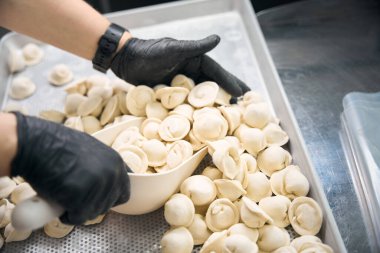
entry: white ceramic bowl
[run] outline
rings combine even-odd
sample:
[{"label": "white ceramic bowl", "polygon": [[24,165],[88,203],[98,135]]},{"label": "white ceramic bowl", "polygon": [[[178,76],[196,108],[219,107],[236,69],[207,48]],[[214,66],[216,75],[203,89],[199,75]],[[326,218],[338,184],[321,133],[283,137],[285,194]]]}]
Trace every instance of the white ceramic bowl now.
[{"label": "white ceramic bowl", "polygon": [[[168,199],[175,193],[178,191],[181,183],[194,172],[207,153],[207,148],[205,147],[197,152],[191,157],[175,168],[165,172],[153,174],[139,174],[129,173],[131,188],[131,195],[128,202],[111,209],[114,211],[123,214],[136,215],[148,213],[158,209],[163,206]],[[94,137],[106,144],[110,146],[118,135],[124,130],[132,126],[140,126],[144,119],[145,118],[137,118],[122,122],[93,134]]]}]

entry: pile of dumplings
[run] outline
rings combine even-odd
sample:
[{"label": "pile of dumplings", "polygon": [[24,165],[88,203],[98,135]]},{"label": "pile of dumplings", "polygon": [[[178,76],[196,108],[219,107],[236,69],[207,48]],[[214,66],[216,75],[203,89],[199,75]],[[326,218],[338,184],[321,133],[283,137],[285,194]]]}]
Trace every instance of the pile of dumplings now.
[{"label": "pile of dumplings", "polygon": [[[36,193],[31,186],[20,177],[16,177],[12,178],[8,177],[0,177],[0,228],[4,228],[2,236],[0,233],[0,248],[6,243],[25,240],[32,234],[32,231],[23,231],[15,230],[11,223],[11,215],[12,211],[17,204],[36,195]],[[54,238],[61,238],[69,234],[74,228],[74,226],[64,224],[59,221],[59,219],[55,219],[44,226],[43,230],[47,236]],[[105,215],[99,215],[96,219],[88,221],[82,225],[91,225],[101,223]]]},{"label": "pile of dumplings", "polygon": [[[51,84],[58,86],[68,84],[65,88],[67,94],[63,111],[49,110],[40,112],[40,117],[86,133],[91,134],[118,123],[136,118],[145,119],[140,127],[130,127],[122,131],[111,145],[121,156],[134,173],[160,173],[174,169],[202,148],[207,147],[213,164],[203,169],[202,174],[189,177],[180,185],[180,191],[172,196],[164,205],[164,218],[171,227],[162,237],[161,250],[165,253],[187,253],[199,246],[201,253],[222,252],[246,253],[267,252],[281,253],[310,252],[330,253],[334,251],[316,236],[321,229],[323,218],[322,211],[318,203],[308,196],[310,184],[298,166],[292,164],[292,156],[283,146],[289,141],[289,137],[279,124],[279,120],[272,115],[271,107],[257,92],[249,91],[239,98],[236,104],[230,104],[231,97],[214,82],[208,81],[195,85],[194,81],[181,74],[174,77],[170,85],[160,84],[152,88],[144,85],[134,86],[119,79],[111,80],[103,75],[95,75],[73,81],[73,74],[67,66],[61,64],[53,67],[47,79]],[[15,204],[36,194],[31,187],[20,179],[0,178],[0,227],[5,227],[5,242],[27,239],[32,231],[15,231],[10,223],[10,213]],[[44,54],[37,46],[27,45],[20,51],[11,51],[9,65],[11,72],[21,71],[26,66],[38,63]],[[15,99],[27,98],[35,91],[35,86],[27,77],[15,77],[9,95]],[[44,231],[50,237],[61,238],[72,231],[74,227],[63,224],[57,219],[44,226]],[[299,236],[291,241],[289,228],[293,229]],[[103,220],[103,215],[85,225],[97,224]]]}]

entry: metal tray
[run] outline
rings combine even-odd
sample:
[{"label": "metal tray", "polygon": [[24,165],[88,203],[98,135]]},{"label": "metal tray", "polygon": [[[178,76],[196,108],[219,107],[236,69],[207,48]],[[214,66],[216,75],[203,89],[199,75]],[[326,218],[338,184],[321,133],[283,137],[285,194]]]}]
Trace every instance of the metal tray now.
[{"label": "metal tray", "polygon": [[[282,126],[290,137],[289,147],[295,164],[299,165],[312,186],[309,194],[320,204],[324,214],[324,222],[319,236],[337,252],[346,252],[344,245],[320,182],[318,176],[312,166],[302,137],[279,78],[269,53],[251,5],[248,0],[195,0],[178,2],[113,13],[108,15],[111,21],[129,28],[134,36],[142,38],[173,37],[180,39],[198,39],[213,33],[220,35],[222,39],[220,45],[209,54],[230,71],[245,81],[253,89],[261,93],[272,105],[274,111],[281,121]],[[88,227],[81,226],[76,228],[70,235],[62,239],[52,239],[44,235],[42,231],[34,232],[30,238],[26,241],[7,244],[2,252],[61,252],[159,252],[159,241],[163,233],[168,227],[163,218],[162,209],[149,214],[140,216],[126,216],[110,213],[102,224]],[[36,83],[38,87],[36,94],[21,103],[29,110],[29,114],[35,115],[41,110],[49,108],[62,109],[65,94],[62,88],[57,88],[47,84],[46,77],[49,70],[54,64],[65,63],[71,66],[76,77],[98,73],[92,70],[91,63],[48,45],[42,44],[46,53],[45,62],[24,70],[22,74],[31,77]],[[27,37],[14,33],[4,37],[0,45],[0,83],[7,85],[0,86],[0,106],[15,102],[7,97],[7,88],[13,76],[9,75],[5,61],[8,53],[8,47],[19,47],[32,40]],[[205,166],[206,160],[201,166]],[[113,76],[112,72],[107,74]]]}]

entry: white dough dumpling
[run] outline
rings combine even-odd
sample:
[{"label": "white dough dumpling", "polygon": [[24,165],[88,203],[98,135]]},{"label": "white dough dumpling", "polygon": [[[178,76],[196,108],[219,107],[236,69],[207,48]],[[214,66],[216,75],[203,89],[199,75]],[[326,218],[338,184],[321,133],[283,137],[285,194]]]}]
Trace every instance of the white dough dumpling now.
[{"label": "white dough dumpling", "polygon": [[60,86],[70,82],[73,78],[73,73],[67,65],[63,64],[59,64],[55,66],[54,66],[49,74],[48,79],[48,81],[52,84],[56,86]]},{"label": "white dough dumpling", "polygon": [[189,90],[185,88],[179,87],[166,87],[160,89],[156,91],[156,98],[161,101],[161,103],[164,107],[168,109],[172,109],[183,103],[186,99],[189,92]]},{"label": "white dough dumpling", "polygon": [[221,111],[221,112],[228,123],[228,134],[230,135],[238,128],[241,123],[241,110],[236,106],[221,106],[217,108]]},{"label": "white dough dumpling", "polygon": [[191,122],[193,122],[193,117],[194,109],[191,105],[187,104],[180,104],[171,111],[168,113],[171,115],[175,114],[184,116]]},{"label": "white dough dumpling", "polygon": [[223,230],[227,229],[234,224],[239,223],[239,212],[237,208],[230,200],[225,198],[220,198],[222,199],[217,199],[211,203],[207,211],[206,216],[206,222],[209,229],[214,232],[219,232]]},{"label": "white dough dumpling", "polygon": [[147,118],[155,118],[161,120],[161,121],[165,119],[168,115],[168,111],[161,103],[157,102],[151,102],[147,104],[145,110],[146,108],[146,114]]},{"label": "white dough dumpling", "polygon": [[1,201],[0,199],[0,228],[2,228],[8,225],[11,221],[11,214],[15,205],[11,203],[6,199],[2,199]]},{"label": "white dough dumpling", "polygon": [[[193,124],[193,128],[192,130],[196,138],[202,142],[211,141],[215,141],[224,138],[227,134],[228,128],[228,124],[224,117],[220,113],[217,109],[216,112],[208,110],[202,113],[195,111],[193,115],[194,120]],[[208,108],[204,108],[203,110]]]},{"label": "white dough dumpling", "polygon": [[26,65],[34,65],[40,63],[44,55],[44,51],[41,48],[41,47],[33,43],[29,43],[25,45],[22,50],[23,56],[25,60]]},{"label": "white dough dumpling", "polygon": [[167,157],[166,161],[169,168],[174,168],[179,165],[186,160],[190,158],[193,154],[193,149],[190,143],[184,140],[180,140],[174,142],[169,145],[168,150]]},{"label": "white dough dumpling", "polygon": [[206,241],[202,247],[199,253],[211,253],[222,252],[223,247],[225,239],[227,238],[227,230],[224,230],[220,232],[214,232]]},{"label": "white dough dumpling", "polygon": [[294,199],[289,207],[288,213],[290,222],[293,228],[298,234],[303,235],[316,235],[319,231],[322,225],[323,217],[322,211],[319,205],[316,201],[311,198],[307,197],[299,197]]},{"label": "white dough dumpling", "polygon": [[194,107],[199,108],[208,106],[212,106],[214,103],[218,94],[219,87],[217,83],[209,81],[207,81],[199,84],[194,87],[190,92],[188,96],[188,100],[190,104]]},{"label": "white dough dumpling", "polygon": [[247,153],[244,153],[240,155],[241,164],[242,163],[244,163],[247,169],[248,173],[253,173],[257,172],[257,162],[255,158],[251,154]]},{"label": "white dough dumpling", "polygon": [[241,105],[245,107],[251,104],[255,104],[259,103],[264,102],[264,100],[262,96],[257,92],[251,90],[251,91],[246,92],[243,96],[243,98],[239,101],[237,102]]},{"label": "white dough dumpling", "polygon": [[223,174],[226,178],[233,179],[237,176],[239,172],[241,167],[240,156],[237,148],[229,145],[228,145],[224,148],[220,148],[216,150],[215,151],[212,156],[212,159],[215,165],[219,170],[223,172]]},{"label": "white dough dumpling", "polygon": [[45,223],[44,230],[45,234],[53,238],[62,238],[69,234],[74,228],[74,226],[72,225],[68,225],[63,223],[57,218],[53,220],[46,224]]},{"label": "white dough dumpling", "polygon": [[218,180],[214,180],[214,182],[217,188],[218,192],[217,196],[219,197],[217,198],[226,198],[232,201],[236,200],[244,194],[246,194],[246,192],[240,182],[236,180],[224,179],[216,179]]},{"label": "white dough dumpling", "polygon": [[10,200],[14,203],[17,204],[24,200],[25,200],[32,197],[36,195],[36,193],[30,185],[31,184],[26,183],[22,183],[18,185],[17,185],[15,189],[13,191],[10,196]]},{"label": "white dough dumpling", "polygon": [[262,130],[265,136],[266,140],[268,146],[276,145],[278,146],[282,146],[286,144],[289,140],[289,138],[286,132],[277,124],[273,123],[270,123],[266,125]]},{"label": "white dough dumpling", "polygon": [[257,242],[257,246],[258,244],[260,250],[266,252],[271,252],[276,250],[284,246],[289,246],[290,244],[290,236],[287,231],[283,228],[280,228],[274,225],[265,225],[261,228],[259,228],[259,237]]},{"label": "white dough dumpling", "polygon": [[45,111],[40,111],[39,113],[39,117],[41,117],[43,119],[51,121],[57,123],[62,123],[65,121],[66,117],[65,113],[59,112],[61,111],[53,110],[47,110]]},{"label": "white dough dumpling", "polygon": [[255,228],[251,228],[247,226],[243,223],[239,223],[232,225],[228,230],[228,235],[234,235],[236,234],[243,235],[251,240],[251,241],[256,242],[258,238],[259,234],[257,229]]},{"label": "white dough dumpling", "polygon": [[133,87],[128,91],[126,100],[128,112],[129,111],[132,115],[137,116],[146,116],[146,108],[147,104],[154,102],[156,99],[154,91],[150,87],[143,85],[139,85],[141,86]]},{"label": "white dough dumpling", "polygon": [[248,197],[256,202],[258,202],[263,198],[271,196],[272,194],[270,182],[266,176],[261,172],[256,172],[254,173],[248,173],[247,177],[248,181],[248,185],[246,189],[247,193],[247,197]]},{"label": "white dough dumpling", "polygon": [[120,133],[115,139],[112,145],[112,148],[118,151],[120,147],[129,145],[133,145],[138,147],[142,147],[143,142],[147,139],[145,137],[141,135],[139,129],[136,127],[129,127]]},{"label": "white dough dumpling", "polygon": [[263,150],[267,147],[267,144],[264,133],[259,129],[257,128],[253,128],[241,126],[243,127],[239,129],[239,134],[238,138],[239,138],[241,142],[243,147],[247,152],[256,157],[259,152]]},{"label": "white dough dumpling", "polygon": [[18,78],[13,79],[10,88],[9,95],[11,98],[19,100],[24,99],[33,95],[36,90],[36,85],[29,78],[22,76],[16,77]]},{"label": "white dough dumpling", "polygon": [[259,228],[263,226],[267,223],[272,225],[273,221],[270,216],[263,211],[255,202],[250,199],[246,197],[243,197],[242,200],[240,210],[240,215],[241,219],[244,223],[246,225],[251,228]]},{"label": "white dough dumpling", "polygon": [[289,165],[284,169],[277,172],[273,173],[270,179],[270,182],[273,193],[277,195],[282,195],[286,196],[291,199],[295,199],[296,197],[305,196],[308,194],[310,186],[308,181],[306,177],[302,174],[299,167],[294,165]]},{"label": "white dough dumpling", "polygon": [[266,149],[258,154],[257,160],[257,164],[259,168],[262,172],[268,176],[270,176],[276,171],[282,170],[283,169],[291,163],[292,159],[292,158],[288,151],[287,151],[281,147],[277,146],[271,146]]},{"label": "white dough dumpling", "polygon": [[148,166],[156,167],[165,165],[166,164],[167,154],[167,149],[165,145],[165,144],[160,141],[155,139],[150,139],[152,140],[147,140],[142,143],[142,150],[146,153],[148,161]]},{"label": "white dough dumpling", "polygon": [[207,167],[203,170],[202,175],[206,176],[212,180],[212,181],[216,179],[221,179],[223,176],[222,172],[218,169],[214,167],[209,166]]},{"label": "white dough dumpling", "polygon": [[190,91],[194,88],[195,84],[193,80],[189,78],[184,75],[180,74],[178,74],[172,79],[171,84],[172,87],[180,87],[188,89]]},{"label": "white dough dumpling", "polygon": [[65,105],[64,109],[65,113],[69,116],[76,116],[79,114],[77,113],[78,109],[79,105],[80,105],[85,101],[88,99],[88,98],[78,93],[71,93],[73,94],[68,94],[66,97]]},{"label": "white dough dumpling", "polygon": [[201,206],[209,204],[215,199],[217,194],[217,190],[215,185],[213,181],[207,177],[202,175],[195,175],[188,178],[181,184],[180,189],[180,193],[184,194],[190,198],[194,204],[194,205]]},{"label": "white dough dumpling", "polygon": [[19,50],[12,48],[9,50],[8,61],[8,66],[10,73],[14,73],[22,70],[25,68],[26,64],[25,60],[22,54]]},{"label": "white dough dumpling", "polygon": [[159,134],[162,139],[166,141],[176,141],[182,139],[187,135],[190,130],[190,123],[188,119],[183,116],[179,115],[170,115],[164,119],[161,124],[159,128]]},{"label": "white dough dumpling", "polygon": [[85,133],[92,134],[96,132],[101,130],[102,128],[102,127],[99,120],[96,117],[92,116],[86,116],[82,118],[83,129]]},{"label": "white dough dumpling", "polygon": [[64,123],[64,126],[68,127],[75,130],[83,132],[84,130],[84,126],[81,117],[77,116],[79,117],[68,117]]},{"label": "white dough dumpling", "polygon": [[177,227],[179,228],[174,228],[166,232],[163,236],[161,240],[161,252],[164,253],[191,253],[193,248],[193,239],[191,234],[186,228],[182,227]]},{"label": "white dough dumpling", "polygon": [[6,176],[2,177],[0,177],[0,199],[2,199],[8,197],[16,187],[16,183],[10,178]]},{"label": "white dough dumpling", "polygon": [[234,234],[229,236],[224,240],[223,250],[222,253],[258,253],[258,247],[256,243],[250,240],[250,239],[243,235],[238,234]]},{"label": "white dough dumpling", "polygon": [[189,197],[183,194],[175,194],[164,204],[164,216],[166,221],[172,226],[186,226],[184,227],[190,226],[194,219],[195,211],[194,205]]},{"label": "white dough dumpling", "polygon": [[210,236],[212,233],[208,228],[204,218],[203,216],[199,214],[195,214],[193,221],[187,228],[192,235],[194,241],[194,245],[200,245],[204,243]]},{"label": "white dough dumpling", "polygon": [[27,230],[23,231],[19,231],[14,228],[10,222],[5,228],[4,232],[5,242],[7,243],[15,241],[21,241],[25,240],[31,235],[32,231]]},{"label": "white dough dumpling", "polygon": [[309,252],[328,253],[333,253],[333,249],[329,246],[325,244],[323,244],[321,240],[318,237],[310,235],[305,235],[298,237],[293,240],[290,245],[295,249],[295,252]]},{"label": "white dough dumpling", "polygon": [[274,251],[272,252],[275,253],[297,253],[296,249],[290,246],[284,246],[282,247],[281,247],[277,249]]},{"label": "white dough dumpling", "polygon": [[160,119],[154,118],[148,118],[142,123],[141,128],[141,132],[145,138],[146,137],[148,139],[154,139],[161,140],[161,138],[159,135],[158,130],[159,132],[159,127],[162,121]]},{"label": "white dough dumpling", "polygon": [[127,146],[122,146],[117,150],[124,161],[130,168],[134,173],[144,173],[147,171],[148,167],[148,158],[145,152],[140,148],[136,146],[130,145],[125,145]]},{"label": "white dough dumpling", "polygon": [[288,226],[290,224],[288,216],[288,210],[291,203],[291,202],[288,198],[284,196],[278,195],[279,196],[268,197],[261,199],[259,203],[259,207],[270,216],[273,220],[274,225],[284,228]]},{"label": "white dough dumpling", "polygon": [[271,114],[270,109],[268,104],[264,102],[260,103],[250,104],[246,107],[243,117],[244,123],[251,127],[256,128],[260,128],[260,129],[266,126],[270,120],[272,115]]}]

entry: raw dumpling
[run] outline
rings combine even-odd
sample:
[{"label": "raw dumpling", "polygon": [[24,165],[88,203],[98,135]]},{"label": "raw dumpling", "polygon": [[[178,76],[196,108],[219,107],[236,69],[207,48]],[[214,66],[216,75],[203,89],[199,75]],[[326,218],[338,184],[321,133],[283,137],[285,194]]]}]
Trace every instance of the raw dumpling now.
[{"label": "raw dumpling", "polygon": [[25,68],[26,64],[25,60],[20,51],[13,48],[9,50],[8,61],[9,72],[14,73],[22,70]]},{"label": "raw dumpling", "polygon": [[86,99],[78,106],[77,110],[77,114],[80,116],[89,116],[89,115],[97,117],[102,113],[102,108],[103,108],[102,104],[103,100],[101,97],[97,96],[91,96],[93,97],[89,97]]},{"label": "raw dumpling", "polygon": [[206,241],[203,245],[199,253],[213,253],[222,252],[222,247],[223,249],[224,242],[227,237],[227,230],[224,230],[220,232],[214,232]]},{"label": "raw dumpling", "polygon": [[209,230],[205,221],[205,219],[202,215],[198,214],[195,214],[193,221],[187,228],[192,235],[194,241],[194,245],[200,245],[204,243],[210,236],[211,235],[211,231]]},{"label": "raw dumpling", "polygon": [[280,171],[273,173],[270,179],[270,182],[273,193],[277,195],[282,195],[286,196],[291,199],[295,199],[296,197],[305,196],[309,193],[309,183],[307,179],[301,172],[298,166],[293,165],[289,165],[284,169]]},{"label": "raw dumpling", "polygon": [[18,185],[17,185],[15,189],[13,191],[10,196],[10,200],[15,204],[17,204],[23,201],[36,195],[36,193],[28,183],[22,183]]},{"label": "raw dumpling", "polygon": [[172,79],[171,84],[172,87],[182,87],[188,89],[190,92],[193,89],[195,85],[193,80],[189,78],[184,75],[180,74],[178,74]]},{"label": "raw dumpling", "polygon": [[95,86],[91,88],[88,90],[87,95],[88,97],[97,96],[101,97],[104,100],[102,101],[106,101],[109,99],[113,96],[113,89],[111,86],[107,85],[108,86]]},{"label": "raw dumpling", "polygon": [[64,123],[64,126],[68,127],[72,129],[83,132],[84,130],[83,121],[82,123],[81,117],[68,117]]},{"label": "raw dumpling", "polygon": [[129,127],[120,133],[115,139],[112,145],[112,149],[119,150],[120,147],[128,145],[133,145],[139,147],[141,147],[146,138],[140,134],[139,129],[136,127]]},{"label": "raw dumpling", "polygon": [[246,108],[244,113],[243,116],[244,123],[251,127],[261,129],[267,125],[271,118],[271,114],[270,109],[268,104],[264,102],[260,102],[262,103],[249,104]]},{"label": "raw dumpling", "polygon": [[155,99],[155,94],[153,90],[149,87],[144,85],[139,85],[141,86],[134,87],[129,90],[127,94],[126,102],[127,104],[127,108],[130,113],[135,116],[146,116],[146,108],[147,104],[154,102],[156,98]]},{"label": "raw dumpling", "polygon": [[213,182],[216,179],[221,179],[223,175],[221,171],[218,169],[214,167],[209,166],[207,167],[203,170],[202,175],[206,176],[212,180]]},{"label": "raw dumpling", "polygon": [[190,92],[188,96],[188,100],[190,104],[194,107],[199,108],[208,106],[212,106],[214,103],[218,93],[219,87],[216,82],[206,81],[208,82],[203,82],[195,86]]},{"label": "raw dumpling", "polygon": [[214,232],[219,232],[223,230],[227,229],[231,226],[239,222],[239,212],[237,208],[230,200],[225,198],[220,198],[222,199],[217,199],[211,203],[207,211],[206,216],[206,222],[209,229]]},{"label": "raw dumpling", "polygon": [[130,145],[124,145],[126,146],[122,146],[117,150],[124,161],[130,168],[134,173],[144,173],[147,171],[148,167],[148,158],[145,152],[140,148],[136,146]]},{"label": "raw dumpling", "polygon": [[71,225],[64,224],[57,218],[47,223],[44,227],[44,231],[47,236],[54,238],[62,238],[69,234],[73,229],[74,227],[75,226]]},{"label": "raw dumpling", "polygon": [[257,161],[258,166],[261,171],[268,176],[271,176],[273,172],[278,171],[283,169],[291,163],[292,159],[292,158],[288,151],[287,151],[281,147],[275,146],[271,146],[266,149],[258,154]]},{"label": "raw dumpling", "polygon": [[235,106],[221,106],[217,109],[219,109],[226,120],[227,120],[228,124],[228,134],[231,135],[238,127],[241,123],[241,112],[239,108]]},{"label": "raw dumpling", "polygon": [[209,204],[216,198],[217,190],[215,185],[208,177],[201,175],[195,175],[188,178],[181,184],[180,188],[180,192],[188,196],[192,201],[194,205],[201,206]]},{"label": "raw dumpling", "polygon": [[290,222],[293,228],[298,234],[303,235],[316,235],[319,231],[322,225],[323,217],[322,211],[320,207],[316,201],[311,198],[307,197],[299,197],[294,199],[289,207],[288,213]]},{"label": "raw dumpling", "polygon": [[218,180],[214,180],[214,182],[218,191],[217,195],[219,199],[220,198],[226,198],[232,201],[234,201],[241,197],[242,195],[246,194],[246,192],[240,182],[236,180],[224,179],[216,179]]},{"label": "raw dumpling", "polygon": [[73,77],[73,73],[66,64],[59,64],[55,66],[54,66],[50,73],[49,72],[48,80],[50,83],[56,86],[60,86],[72,81]]},{"label": "raw dumpling", "polygon": [[9,103],[4,107],[2,111],[5,112],[9,112],[16,111],[21,113],[25,115],[29,114],[28,113],[28,110],[22,105],[17,103],[13,103],[11,102]]},{"label": "raw dumpling", "polygon": [[222,253],[258,253],[258,247],[255,242],[251,241],[250,239],[245,236],[238,234],[234,234],[229,236],[224,240],[223,250]]},{"label": "raw dumpling", "polygon": [[161,101],[161,103],[164,107],[168,109],[172,109],[183,103],[186,99],[189,92],[189,90],[185,88],[179,87],[166,87],[160,89],[156,91],[156,98]]},{"label": "raw dumpling", "polygon": [[239,131],[239,135],[240,143],[241,141],[243,147],[247,152],[256,157],[258,153],[267,147],[267,145],[264,133],[259,129],[258,128],[242,127]]},{"label": "raw dumpling", "polygon": [[86,83],[88,91],[89,90],[94,87],[106,87],[110,85],[110,81],[108,77],[104,75],[94,74],[96,75],[92,75],[86,78]]},{"label": "raw dumpling", "polygon": [[237,223],[229,228],[228,231],[228,236],[237,234],[242,235],[243,235],[248,238],[253,242],[256,242],[259,236],[258,229],[248,227],[243,223]]},{"label": "raw dumpling", "polygon": [[92,134],[96,132],[101,130],[102,128],[102,127],[99,120],[96,117],[92,116],[86,116],[82,118],[82,122],[84,131],[85,132],[89,134]]},{"label": "raw dumpling", "polygon": [[108,123],[112,122],[115,118],[121,114],[119,109],[118,100],[117,96],[115,95],[108,101],[102,113],[100,118],[100,122],[102,126],[106,125]]},{"label": "raw dumpling", "polygon": [[180,105],[179,105],[171,111],[168,113],[171,115],[175,114],[184,116],[191,122],[193,122],[193,117],[194,109],[191,105],[187,104],[182,104]]},{"label": "raw dumpling", "polygon": [[88,98],[78,93],[74,93],[67,95],[66,98],[64,110],[67,116],[76,116],[79,114],[77,113],[78,109],[79,105],[80,105],[85,101],[88,99]]},{"label": "raw dumpling", "polygon": [[8,197],[16,187],[16,183],[10,178],[6,176],[2,177],[0,177],[0,199],[2,199]]},{"label": "raw dumpling", "polygon": [[294,239],[290,245],[296,250],[293,252],[309,252],[328,253],[333,253],[333,249],[327,245],[322,243],[322,242],[318,237],[310,235],[304,235]]},{"label": "raw dumpling", "polygon": [[290,246],[284,246],[282,247],[281,247],[277,249],[274,251],[272,252],[275,253],[297,253],[296,249]]},{"label": "raw dumpling", "polygon": [[105,214],[101,215],[98,215],[95,219],[89,220],[86,221],[83,225],[87,226],[92,225],[98,224],[102,222],[104,220]]},{"label": "raw dumpling", "polygon": [[116,98],[117,96],[119,111],[120,109],[121,114],[126,115],[130,114],[127,108],[126,101],[126,92],[122,91],[118,91],[114,93],[116,93]]},{"label": "raw dumpling", "polygon": [[241,167],[240,156],[237,148],[229,145],[227,147],[218,149],[213,153],[212,158],[213,162],[218,169],[223,172],[223,174],[226,178],[233,179],[237,176],[239,172]]},{"label": "raw dumpling", "polygon": [[266,252],[272,252],[284,246],[289,246],[290,244],[290,236],[287,231],[283,228],[280,228],[274,225],[265,225],[261,228],[259,228],[259,237],[257,242],[257,246],[258,244],[260,250]]},{"label": "raw dumpling", "polygon": [[180,141],[176,141],[169,145],[169,149],[167,155],[167,160],[166,158],[167,166],[172,169],[176,167],[189,158],[193,155],[193,151],[192,147],[190,143],[184,140],[178,140]]},{"label": "raw dumpling", "polygon": [[254,173],[248,173],[247,177],[248,181],[248,185],[246,189],[247,193],[247,197],[248,197],[256,202],[258,202],[263,198],[271,196],[272,194],[270,182],[266,176],[261,172],[256,172]]},{"label": "raw dumpling", "polygon": [[42,59],[44,55],[44,51],[37,45],[33,43],[29,43],[25,45],[22,50],[23,56],[25,60],[26,65],[34,65],[39,63]]},{"label": "raw dumpling", "polygon": [[13,227],[11,223],[9,223],[5,228],[4,232],[5,242],[7,243],[15,241],[21,241],[26,240],[31,234],[33,232],[28,230],[24,231],[18,231]]},{"label": "raw dumpling", "polygon": [[238,101],[239,104],[245,107],[251,104],[255,104],[259,103],[264,102],[264,100],[261,95],[257,92],[253,91],[247,91],[243,96],[242,100]]},{"label": "raw dumpling", "polygon": [[240,155],[240,159],[242,164],[244,163],[247,169],[248,173],[253,173],[257,172],[257,163],[256,159],[250,154],[248,153],[244,153]]},{"label": "raw dumpling", "polygon": [[190,226],[194,219],[195,211],[194,205],[189,197],[183,194],[175,194],[164,204],[164,216],[166,221],[172,226],[186,226],[184,227]]},{"label": "raw dumpling", "polygon": [[60,124],[64,122],[66,118],[66,115],[63,113],[59,111],[53,110],[45,110],[47,111],[42,111],[39,113],[39,117],[43,119],[48,120],[53,122],[58,123]]},{"label": "raw dumpling", "polygon": [[159,127],[162,121],[160,119],[154,118],[148,118],[142,123],[141,127],[141,131],[144,137],[145,137],[148,139],[154,139],[161,140],[161,138],[158,132],[159,131]]},{"label": "raw dumpling", "polygon": [[290,224],[288,216],[288,209],[291,203],[291,202],[287,197],[279,195],[280,196],[267,197],[260,200],[259,205],[260,208],[273,219],[273,222],[276,226],[284,228],[288,226]]},{"label": "raw dumpling", "polygon": [[20,100],[29,97],[34,93],[36,89],[36,85],[28,78],[23,76],[19,76],[12,81],[9,93],[9,96],[14,99]]},{"label": "raw dumpling", "polygon": [[177,115],[170,115],[163,120],[159,128],[159,134],[162,139],[166,141],[176,141],[182,139],[187,135],[190,130],[190,123],[188,119],[183,116]]},{"label": "raw dumpling", "polygon": [[67,94],[72,94],[77,93],[83,95],[85,95],[87,92],[87,86],[86,79],[82,78],[77,80],[76,80],[69,84],[65,87],[65,90]]},{"label": "raw dumpling", "polygon": [[274,123],[270,123],[264,127],[263,130],[262,130],[265,136],[266,140],[268,146],[276,145],[278,146],[282,146],[286,144],[289,140],[289,138],[286,132],[278,125]]},{"label": "raw dumpling", "polygon": [[[193,128],[193,132],[196,138],[202,142],[211,141],[215,141],[223,138],[227,135],[228,127],[228,123],[220,113],[219,111],[214,112],[205,110],[205,112],[194,112],[193,119],[194,117]],[[203,108],[206,109],[208,108]]]},{"label": "raw dumpling", "polygon": [[206,146],[206,144],[200,141],[194,134],[193,130],[191,129],[188,134],[187,138],[186,139],[190,142],[192,146],[194,151],[198,151],[199,150]]},{"label": "raw dumpling", "polygon": [[15,206],[6,199],[2,199],[1,201],[0,199],[0,228],[2,228],[8,225],[11,221],[11,214]]},{"label": "raw dumpling", "polygon": [[165,145],[165,144],[160,141],[155,139],[150,139],[152,140],[147,140],[143,142],[142,147],[141,147],[147,156],[148,162],[148,166],[156,167],[165,165],[168,152],[167,154],[167,149]]},{"label": "raw dumpling", "polygon": [[258,228],[263,227],[265,223],[271,224],[274,222],[273,221],[270,216],[263,211],[255,202],[250,199],[246,197],[243,197],[242,200],[240,209],[240,213],[241,219],[244,223],[246,225],[251,228]]},{"label": "raw dumpling", "polygon": [[167,116],[168,115],[168,111],[161,103],[157,102],[151,102],[146,105],[146,112],[147,118],[155,118],[160,120],[164,120]]},{"label": "raw dumpling", "polygon": [[186,228],[182,227],[177,227],[179,228],[174,228],[166,232],[163,236],[161,240],[161,252],[164,253],[191,253],[193,248],[193,239],[191,234]]},{"label": "raw dumpling", "polygon": [[232,97],[232,96],[223,89],[219,87],[216,99],[215,100],[215,104],[225,106],[230,105],[230,101]]}]

